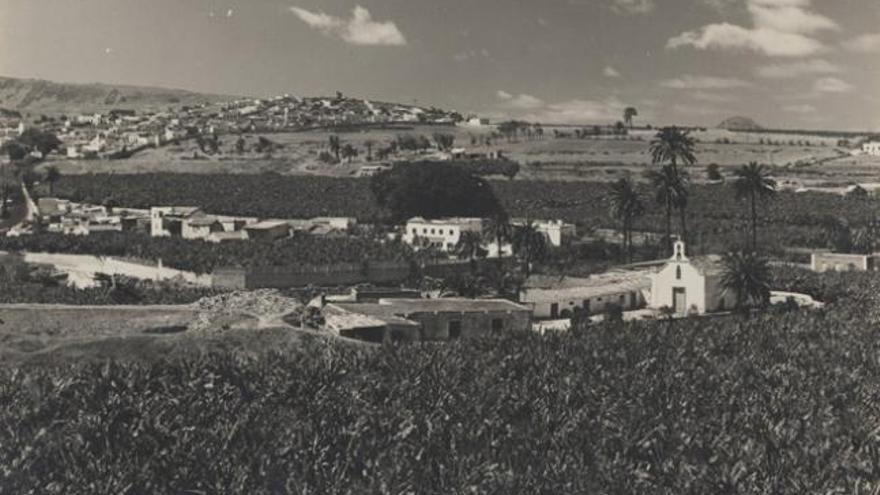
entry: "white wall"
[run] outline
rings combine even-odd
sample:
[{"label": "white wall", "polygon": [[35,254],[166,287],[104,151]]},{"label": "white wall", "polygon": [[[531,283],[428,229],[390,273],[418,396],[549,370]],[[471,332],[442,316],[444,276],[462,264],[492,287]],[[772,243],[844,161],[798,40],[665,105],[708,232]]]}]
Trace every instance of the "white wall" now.
[{"label": "white wall", "polygon": [[[674,298],[673,293],[675,288],[684,288],[686,301],[684,309],[688,310],[694,305],[699,313],[706,313],[706,287],[705,278],[691,265],[686,261],[670,261],[663,269],[652,277],[652,295],[651,308],[674,307]],[[679,266],[681,270],[681,279],[676,278],[676,273]]]}]

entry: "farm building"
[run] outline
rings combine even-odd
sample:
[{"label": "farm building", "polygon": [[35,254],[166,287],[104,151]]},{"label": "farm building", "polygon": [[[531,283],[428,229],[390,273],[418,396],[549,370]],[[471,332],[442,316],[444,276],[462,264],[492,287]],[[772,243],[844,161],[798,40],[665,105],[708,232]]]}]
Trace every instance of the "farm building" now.
[{"label": "farm building", "polygon": [[249,239],[264,241],[272,241],[284,238],[290,236],[290,226],[287,221],[279,220],[268,220],[250,224],[245,226],[244,229]]},{"label": "farm building", "polygon": [[[527,307],[502,299],[481,300],[457,298],[441,299],[406,299],[382,298],[376,303],[333,303],[327,305],[331,313],[345,312],[351,315],[362,315],[380,320],[386,323],[381,340],[438,341],[474,337],[494,332],[528,331],[531,324],[531,312]],[[379,335],[379,331],[374,327],[370,331],[372,335]]]},{"label": "farm building", "polygon": [[194,218],[188,219],[182,223],[181,236],[185,239],[195,240],[198,239],[205,240],[211,233],[224,231],[222,224],[214,216],[200,216]]},{"label": "farm building", "polygon": [[534,317],[538,319],[551,319],[570,318],[578,309],[589,315],[603,313],[612,305],[616,305],[625,311],[643,308],[650,296],[651,282],[646,273],[631,271],[616,271],[586,278],[533,276],[528,279],[519,296],[520,303],[532,309]]},{"label": "farm building", "polygon": [[874,271],[880,268],[880,254],[873,254],[869,255],[861,254],[852,254],[821,252],[811,253],[811,269],[816,272],[837,271]]},{"label": "farm building", "polygon": [[679,241],[674,244],[674,254],[660,271],[651,275],[652,282],[651,293],[651,308],[671,308],[677,315],[700,314],[734,308],[736,300],[734,293],[724,290],[721,282],[722,276],[721,256],[711,255],[690,258],[686,256],[684,243]]},{"label": "farm building", "polygon": [[454,250],[460,239],[463,232],[471,231],[482,235],[483,227],[483,221],[479,218],[451,218],[427,220],[420,217],[416,217],[409,220],[406,225],[403,237],[404,242],[416,247],[430,246],[446,252]]},{"label": "farm building", "polygon": [[866,154],[872,156],[880,156],[880,141],[868,141],[862,145],[862,151]]},{"label": "farm building", "polygon": [[200,208],[196,207],[170,206],[172,207],[153,207],[150,209],[151,229],[151,237],[183,237],[183,224],[191,219],[205,215]]}]

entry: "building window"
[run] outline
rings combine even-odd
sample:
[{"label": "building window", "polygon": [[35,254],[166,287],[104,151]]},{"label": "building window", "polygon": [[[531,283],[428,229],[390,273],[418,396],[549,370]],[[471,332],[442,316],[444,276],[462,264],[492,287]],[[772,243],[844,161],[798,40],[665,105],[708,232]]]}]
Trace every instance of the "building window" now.
[{"label": "building window", "polygon": [[503,319],[500,318],[496,318],[491,320],[491,328],[493,332],[499,332],[503,330]]},{"label": "building window", "polygon": [[460,320],[452,320],[448,322],[448,329],[449,339],[457,339],[461,337],[462,328],[462,324]]},{"label": "building window", "polygon": [[682,267],[678,266],[676,268],[676,280],[681,280],[682,275],[681,268]]},{"label": "building window", "polygon": [[623,309],[625,306],[626,296],[624,295],[620,295],[619,298],[619,304]]}]

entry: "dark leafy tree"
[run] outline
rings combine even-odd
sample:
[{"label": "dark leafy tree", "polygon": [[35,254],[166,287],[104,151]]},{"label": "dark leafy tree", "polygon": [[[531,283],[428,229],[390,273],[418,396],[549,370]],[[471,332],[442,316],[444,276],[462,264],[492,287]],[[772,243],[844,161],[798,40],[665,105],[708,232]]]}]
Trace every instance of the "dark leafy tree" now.
[{"label": "dark leafy tree", "polygon": [[776,182],[769,176],[769,172],[764,165],[758,165],[755,161],[743,166],[735,171],[735,177],[734,188],[737,199],[747,199],[750,205],[751,219],[751,246],[753,251],[757,251],[757,228],[758,218],[757,207],[759,199],[765,199],[774,197],[776,193]]},{"label": "dark leafy tree", "polygon": [[723,269],[721,281],[724,290],[734,293],[737,308],[743,308],[749,306],[766,307],[769,303],[771,274],[769,264],[765,258],[754,252],[727,253],[722,259]]}]

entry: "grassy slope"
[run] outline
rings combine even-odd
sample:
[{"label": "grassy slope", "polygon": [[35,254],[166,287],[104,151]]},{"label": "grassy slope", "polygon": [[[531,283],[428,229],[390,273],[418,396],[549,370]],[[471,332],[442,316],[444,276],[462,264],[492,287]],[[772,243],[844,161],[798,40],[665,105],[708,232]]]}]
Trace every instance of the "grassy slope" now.
[{"label": "grassy slope", "polygon": [[0,107],[17,110],[22,113],[41,114],[65,114],[99,112],[105,112],[115,108],[142,110],[161,110],[171,106],[193,105],[198,103],[224,101],[232,97],[204,94],[184,90],[120,85],[63,83],[34,79],[23,79],[0,77]]}]

